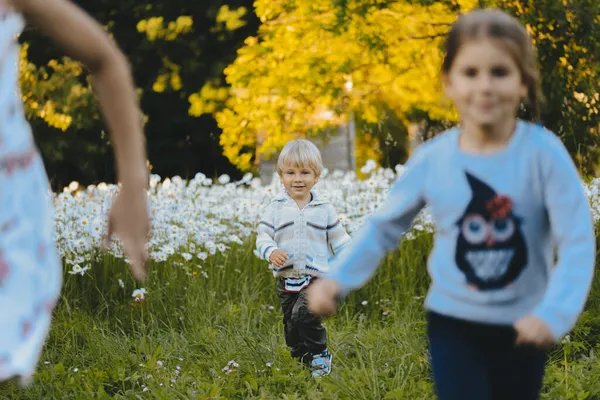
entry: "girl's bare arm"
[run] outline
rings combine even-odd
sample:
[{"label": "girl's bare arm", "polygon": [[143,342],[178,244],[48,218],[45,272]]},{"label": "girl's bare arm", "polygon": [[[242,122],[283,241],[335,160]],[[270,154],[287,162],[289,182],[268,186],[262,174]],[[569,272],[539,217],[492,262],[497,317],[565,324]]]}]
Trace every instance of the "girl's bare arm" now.
[{"label": "girl's bare arm", "polygon": [[145,248],[149,227],[146,192],[147,178],[145,147],[141,118],[129,65],[125,57],[101,26],[91,17],[78,7],[68,0],[4,0],[11,6],[23,14],[28,21],[64,48],[66,53],[85,64],[90,70],[103,115],[108,126],[115,153],[118,180],[124,185],[114,201],[109,216],[109,224],[106,245],[110,240],[113,234],[117,234],[122,241],[124,249],[130,260],[131,270],[134,276],[139,279],[144,279],[147,275],[146,267],[147,253]]},{"label": "girl's bare arm", "polygon": [[101,26],[90,16],[69,0],[4,0],[10,5],[23,14],[29,23],[35,26],[61,46],[68,55],[81,62],[90,70],[100,105],[110,133],[115,153],[118,178],[125,186],[136,188],[146,187],[147,179],[145,144],[142,129],[141,115],[139,111],[129,64],[125,57]]}]

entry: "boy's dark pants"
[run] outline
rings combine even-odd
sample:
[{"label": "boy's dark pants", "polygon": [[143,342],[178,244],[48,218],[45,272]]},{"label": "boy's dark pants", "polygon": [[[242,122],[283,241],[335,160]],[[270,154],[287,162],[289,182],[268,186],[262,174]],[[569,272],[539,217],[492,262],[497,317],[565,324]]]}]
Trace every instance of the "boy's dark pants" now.
[{"label": "boy's dark pants", "polygon": [[[285,285],[284,278],[277,278],[277,290],[283,314],[283,319],[286,344],[290,347],[290,352],[292,357],[297,358],[306,364],[310,364],[313,354],[319,354],[327,348],[327,339],[326,330],[322,323],[322,318],[312,315],[308,308],[305,296],[307,287],[298,292],[289,292],[285,290]],[[312,283],[317,279],[313,278]]]}]

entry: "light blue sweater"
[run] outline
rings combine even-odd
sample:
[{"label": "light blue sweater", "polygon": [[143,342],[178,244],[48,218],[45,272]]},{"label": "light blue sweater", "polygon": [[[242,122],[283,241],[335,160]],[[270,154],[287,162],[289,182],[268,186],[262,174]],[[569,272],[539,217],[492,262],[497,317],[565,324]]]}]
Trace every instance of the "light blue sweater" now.
[{"label": "light blue sweater", "polygon": [[[585,303],[592,280],[595,260],[595,238],[589,204],[576,168],[564,146],[554,134],[536,125],[518,121],[516,130],[507,146],[494,154],[482,156],[465,153],[458,146],[458,129],[452,129],[425,143],[412,156],[403,175],[392,186],[387,201],[371,216],[354,236],[352,242],[332,264],[329,276],[341,284],[343,295],[362,286],[372,277],[384,255],[398,246],[398,241],[410,227],[412,220],[426,204],[436,224],[434,247],[427,263],[432,282],[426,301],[426,308],[441,314],[477,322],[501,324],[512,324],[522,316],[532,313],[547,323],[557,340],[572,328]],[[554,266],[553,244],[557,249],[558,261]]]}]

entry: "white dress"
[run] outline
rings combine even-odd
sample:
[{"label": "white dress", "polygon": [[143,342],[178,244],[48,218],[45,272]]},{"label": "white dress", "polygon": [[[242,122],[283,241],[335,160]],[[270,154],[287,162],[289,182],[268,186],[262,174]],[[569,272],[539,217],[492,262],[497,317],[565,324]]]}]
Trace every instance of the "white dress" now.
[{"label": "white dress", "polygon": [[24,26],[23,17],[4,6],[0,0],[0,381],[19,376],[26,381],[33,375],[50,326],[51,316],[62,285],[62,268],[54,243],[54,224],[52,216],[52,198],[43,162],[35,146],[29,125],[25,119],[21,95],[18,86],[20,52],[17,39]]}]

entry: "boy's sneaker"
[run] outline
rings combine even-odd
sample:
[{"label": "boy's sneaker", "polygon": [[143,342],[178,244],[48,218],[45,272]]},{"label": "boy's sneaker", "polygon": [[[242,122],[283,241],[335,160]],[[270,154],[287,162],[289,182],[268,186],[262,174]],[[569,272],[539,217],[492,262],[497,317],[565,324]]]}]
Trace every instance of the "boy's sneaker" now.
[{"label": "boy's sneaker", "polygon": [[330,352],[326,349],[321,353],[313,355],[313,359],[312,359],[310,367],[313,375],[315,377],[325,376],[330,374],[331,370],[332,356]]}]

